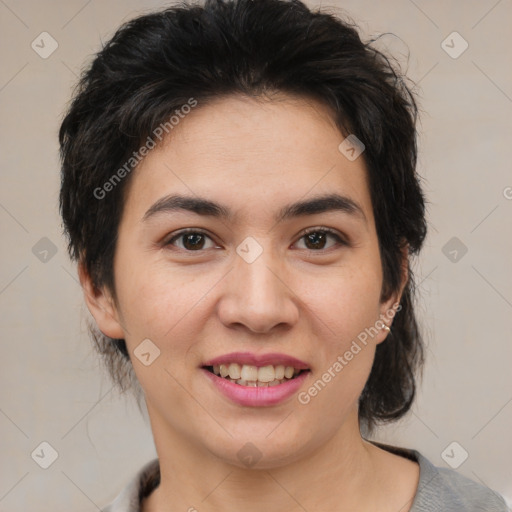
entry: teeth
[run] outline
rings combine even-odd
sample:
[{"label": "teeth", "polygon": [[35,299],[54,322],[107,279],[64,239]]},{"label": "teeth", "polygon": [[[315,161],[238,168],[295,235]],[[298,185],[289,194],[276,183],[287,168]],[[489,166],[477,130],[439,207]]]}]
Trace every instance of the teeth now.
[{"label": "teeth", "polygon": [[235,363],[231,363],[229,366],[229,375],[231,379],[235,379],[236,380],[241,378],[241,369],[239,364]]},{"label": "teeth", "polygon": [[259,367],[252,365],[240,365],[237,363],[232,363],[228,364],[213,365],[213,373],[241,385],[252,387],[260,387],[275,386],[298,375],[300,370],[290,366],[278,365],[277,366],[269,365],[263,367]]},{"label": "teeth", "polygon": [[258,381],[246,381],[242,379],[235,380],[228,377],[226,377],[226,379],[237,384],[242,385],[248,387],[271,387],[276,386],[283,383],[284,382],[286,382],[286,379],[280,380],[274,380],[268,383],[266,383]]},{"label": "teeth", "polygon": [[291,379],[293,377],[294,373],[294,368],[292,367],[286,366],[284,374],[285,378]]},{"label": "teeth", "polygon": [[257,377],[258,381],[262,382],[263,383],[267,383],[272,381],[275,380],[275,371],[273,366],[269,364],[269,366],[262,367],[258,369],[258,373]]},{"label": "teeth", "polygon": [[241,378],[248,381],[256,381],[258,378],[258,368],[255,366],[247,365],[243,365],[241,369]]}]

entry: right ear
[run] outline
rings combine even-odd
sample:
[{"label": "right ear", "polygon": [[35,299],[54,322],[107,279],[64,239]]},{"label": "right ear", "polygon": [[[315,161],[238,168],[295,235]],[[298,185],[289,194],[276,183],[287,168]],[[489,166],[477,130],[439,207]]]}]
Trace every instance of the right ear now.
[{"label": "right ear", "polygon": [[84,294],[85,301],[90,312],[94,318],[98,327],[103,334],[111,338],[118,339],[125,339],[125,334],[119,319],[119,315],[113,299],[107,289],[103,287],[100,289],[94,286],[92,280],[83,263],[78,263],[78,272],[79,278]]}]

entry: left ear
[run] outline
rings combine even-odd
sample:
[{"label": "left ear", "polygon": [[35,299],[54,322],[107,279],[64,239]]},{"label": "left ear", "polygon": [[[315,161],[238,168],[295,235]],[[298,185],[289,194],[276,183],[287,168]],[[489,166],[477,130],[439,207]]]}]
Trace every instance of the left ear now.
[{"label": "left ear", "polygon": [[376,343],[379,343],[385,340],[390,331],[386,329],[386,326],[392,329],[393,319],[399,307],[401,298],[409,277],[409,248],[406,244],[401,250],[401,280],[399,289],[395,292],[385,301],[380,304],[380,319],[378,322],[378,327],[380,327],[381,331],[377,337]]}]

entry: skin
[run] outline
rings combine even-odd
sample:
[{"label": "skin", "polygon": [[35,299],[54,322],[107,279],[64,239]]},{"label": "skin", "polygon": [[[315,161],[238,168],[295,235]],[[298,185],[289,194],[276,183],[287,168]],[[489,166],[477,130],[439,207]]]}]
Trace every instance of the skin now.
[{"label": "skin", "polygon": [[[300,391],[306,391],[350,346],[357,335],[383,317],[399,300],[408,275],[404,272],[402,289],[381,304],[382,268],[363,157],[350,161],[337,149],[343,138],[324,105],[289,96],[258,100],[233,96],[198,106],[175,127],[168,142],[152,150],[134,172],[127,191],[114,262],[117,302],[106,289],[96,290],[81,266],[79,271],[88,307],[102,332],[113,338],[124,338],[145,397],[161,470],[161,485],[143,502],[143,512],[189,510],[202,512],[261,511],[408,511],[417,489],[419,464],[375,447],[360,437],[356,404],[370,372],[377,343],[384,343],[388,332],[382,328],[356,356],[305,406],[295,396],[273,407],[241,407],[222,396],[198,368],[209,359],[233,351],[286,353],[307,362],[312,371]],[[337,211],[298,216],[276,224],[274,216],[285,204],[335,192],[358,202],[366,218]],[[171,194],[205,197],[232,210],[232,218],[220,219],[183,211],[164,212],[143,220],[144,214],[158,199]],[[255,238],[264,251],[253,263],[248,263],[235,252],[238,245],[248,236]],[[349,244],[343,245],[330,235],[317,246],[303,237],[304,228],[335,229]],[[132,353],[147,337],[160,349],[160,356],[146,367]],[[183,237],[170,241],[182,228],[195,228],[208,232],[199,242],[200,250],[186,250]],[[236,454],[249,441],[263,454],[257,465],[248,469]]]}]

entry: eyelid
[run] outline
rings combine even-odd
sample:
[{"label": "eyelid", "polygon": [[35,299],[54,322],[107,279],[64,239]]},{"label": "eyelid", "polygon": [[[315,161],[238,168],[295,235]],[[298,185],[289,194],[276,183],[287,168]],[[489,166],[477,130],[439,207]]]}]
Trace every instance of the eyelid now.
[{"label": "eyelid", "polygon": [[[339,245],[349,246],[351,245],[347,237],[341,233],[334,229],[324,226],[315,226],[313,227],[307,228],[301,232],[297,239],[297,241],[301,240],[305,236],[311,233],[319,232],[323,232],[333,236],[337,241]],[[324,250],[318,250],[316,251],[312,250],[308,250],[311,252],[321,253]]]},{"label": "eyelid", "polygon": [[203,235],[208,238],[214,243],[218,245],[212,236],[206,231],[200,228],[184,228],[181,230],[176,231],[178,232],[173,232],[170,237],[165,237],[162,242],[162,244],[164,247],[169,245],[174,247],[178,250],[181,250],[190,253],[194,252],[199,253],[208,249],[202,249],[194,251],[188,251],[175,246],[172,242],[178,239],[182,236],[190,233]]},{"label": "eyelid", "polygon": [[[346,237],[334,229],[323,226],[315,226],[304,229],[297,238],[293,245],[310,233],[323,232],[328,234],[334,237],[339,245],[349,246],[350,244]],[[201,234],[210,239],[213,243],[217,244],[213,237],[206,231],[200,228],[183,228],[183,229],[173,233],[170,238],[165,238],[163,242],[164,246],[170,245],[175,247],[172,242],[184,235],[191,233],[197,234]],[[209,249],[200,249],[195,251],[183,250],[189,254],[195,252],[199,253]],[[323,249],[315,250],[302,249],[312,252],[320,253],[324,251]],[[176,247],[179,251],[184,249]]]}]

